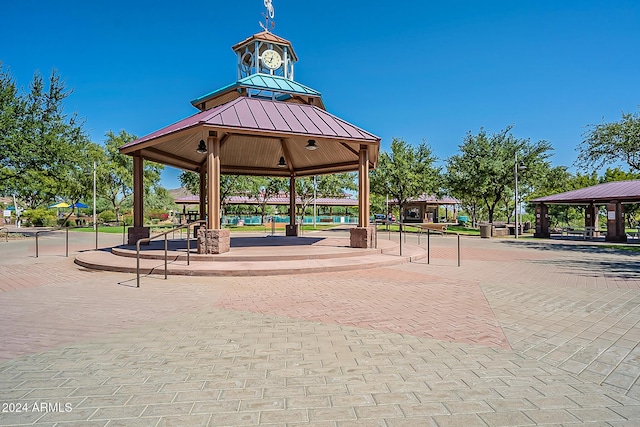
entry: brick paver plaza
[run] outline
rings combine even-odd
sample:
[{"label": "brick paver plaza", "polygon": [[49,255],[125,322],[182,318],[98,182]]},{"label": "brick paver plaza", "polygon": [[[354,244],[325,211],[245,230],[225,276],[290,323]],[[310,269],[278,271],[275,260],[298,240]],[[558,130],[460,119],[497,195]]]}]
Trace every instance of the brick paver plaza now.
[{"label": "brick paver plaza", "polygon": [[[640,253],[569,241],[462,238],[462,267],[456,267],[456,238],[432,236],[430,261],[361,271],[258,277],[144,277],[138,290],[132,274],[90,271],[73,264],[73,257],[64,258],[64,238],[42,237],[40,258],[33,258],[34,240],[0,242],[0,425],[91,426],[340,426],[518,426],[539,425],[640,426]],[[117,244],[121,236],[103,236],[103,241]],[[82,249],[81,243],[72,243],[71,252]],[[84,249],[92,246],[87,235]]]}]

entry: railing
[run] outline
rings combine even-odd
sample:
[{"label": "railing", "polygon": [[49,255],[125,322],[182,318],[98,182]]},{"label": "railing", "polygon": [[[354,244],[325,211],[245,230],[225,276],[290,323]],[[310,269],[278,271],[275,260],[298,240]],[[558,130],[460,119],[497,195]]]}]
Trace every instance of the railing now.
[{"label": "railing", "polygon": [[[86,226],[75,226],[71,227],[59,227],[51,229],[43,230],[38,230],[35,234],[36,245],[35,246],[35,257],[38,258],[39,256],[39,237],[40,233],[46,233],[59,231],[63,229],[66,230],[65,237],[65,257],[68,257],[69,251],[69,229],[86,228]],[[96,248],[97,250],[98,243],[97,236],[96,232]]]},{"label": "railing", "polygon": [[187,228],[187,265],[190,265],[190,228],[196,225],[205,223],[205,220],[199,220],[187,224],[181,225],[170,230],[148,238],[139,239],[136,243],[136,287],[140,288],[140,245],[143,243],[148,243],[157,238],[164,237],[164,278],[167,279],[168,251],[168,236],[171,232],[175,238],[175,231],[181,229]]},{"label": "railing", "polygon": [[[426,228],[427,240],[426,246],[427,254],[427,264],[430,264],[430,236],[432,231],[441,235],[445,235],[452,234],[457,236],[457,266],[461,267],[461,255],[460,234],[461,233],[443,230],[433,230],[429,228]],[[406,242],[407,231],[403,231],[403,225],[411,227],[416,225],[408,222],[408,224],[399,222],[395,223],[391,222],[386,222],[389,240],[391,240],[391,230],[388,226],[391,224],[397,224],[399,228],[399,244],[400,256],[402,256],[403,250],[402,244]],[[418,232],[417,239],[419,247],[421,243],[421,237],[424,230],[420,228],[416,228]],[[377,246],[377,227],[378,223],[376,225],[376,248]]]},{"label": "railing", "polygon": [[4,241],[8,242],[9,230],[7,227],[2,227],[4,228],[0,228],[0,232],[4,231],[5,233],[5,238],[6,240]]}]

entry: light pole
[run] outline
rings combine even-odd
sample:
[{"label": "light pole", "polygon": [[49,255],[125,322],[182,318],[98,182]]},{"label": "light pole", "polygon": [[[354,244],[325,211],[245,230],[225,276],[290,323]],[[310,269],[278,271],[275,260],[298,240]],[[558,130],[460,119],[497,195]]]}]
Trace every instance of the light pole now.
[{"label": "light pole", "polygon": [[526,167],[522,161],[518,165],[517,151],[515,154],[514,168],[515,186],[515,202],[514,206],[515,226],[515,237],[517,240],[519,232],[518,211],[519,211],[518,206],[518,172],[526,170]]}]

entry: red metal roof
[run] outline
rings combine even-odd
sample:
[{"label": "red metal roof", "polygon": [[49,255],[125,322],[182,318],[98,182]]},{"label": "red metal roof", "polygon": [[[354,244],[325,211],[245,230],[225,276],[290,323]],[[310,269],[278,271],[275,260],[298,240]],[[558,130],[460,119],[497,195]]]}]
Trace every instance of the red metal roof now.
[{"label": "red metal roof", "polygon": [[628,202],[640,202],[640,180],[632,180],[630,181],[622,181],[610,182],[557,194],[538,198],[531,200],[532,203],[565,204],[607,203],[611,201]]},{"label": "red metal roof", "polygon": [[295,134],[308,136],[338,138],[348,141],[357,141],[372,142],[379,141],[379,138],[315,106],[252,98],[241,97],[235,100],[203,112],[198,113],[157,131],[124,145],[121,150],[186,129],[201,125],[208,125],[221,128],[249,130],[279,134]]}]

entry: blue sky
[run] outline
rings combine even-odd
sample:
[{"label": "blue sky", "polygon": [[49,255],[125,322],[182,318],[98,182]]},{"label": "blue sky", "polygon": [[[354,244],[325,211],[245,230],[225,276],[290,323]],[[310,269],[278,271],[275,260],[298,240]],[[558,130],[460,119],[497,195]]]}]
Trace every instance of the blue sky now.
[{"label": "blue sky", "polygon": [[[276,24],[274,33],[291,41],[298,55],[295,80],[322,92],[327,110],[381,137],[384,150],[395,136],[417,144],[424,138],[442,160],[456,153],[467,131],[475,133],[482,127],[493,133],[513,124],[515,137],[549,141],[556,150],[551,163],[571,167],[577,155],[576,149],[588,124],[619,120],[623,112],[636,112],[640,103],[640,4],[637,0],[617,1],[416,1],[334,0],[314,1],[274,0]],[[258,23],[264,10],[263,0],[205,1],[127,1],[93,2],[70,0],[0,0],[0,59],[22,87],[27,87],[36,69],[47,78],[54,67],[74,92],[65,104],[67,113],[75,112],[86,120],[85,128],[94,141],[103,142],[105,132],[124,130],[142,136],[196,112],[188,101],[236,80],[235,57],[230,46],[261,30]],[[178,187],[177,170],[166,171],[162,183],[169,188]]]}]

